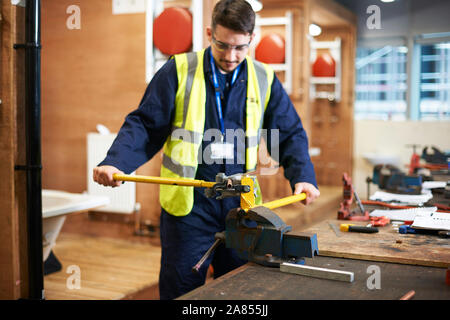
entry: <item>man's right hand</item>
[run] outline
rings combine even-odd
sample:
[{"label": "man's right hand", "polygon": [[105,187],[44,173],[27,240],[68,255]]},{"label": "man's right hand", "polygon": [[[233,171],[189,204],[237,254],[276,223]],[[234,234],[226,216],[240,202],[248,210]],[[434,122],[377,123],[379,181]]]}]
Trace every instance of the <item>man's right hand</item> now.
[{"label": "man's right hand", "polygon": [[113,166],[105,165],[103,166],[99,166],[93,169],[93,180],[98,183],[105,186],[117,187],[121,185],[123,181],[117,181],[113,179],[113,174],[123,174],[125,173],[121,171],[115,167]]}]

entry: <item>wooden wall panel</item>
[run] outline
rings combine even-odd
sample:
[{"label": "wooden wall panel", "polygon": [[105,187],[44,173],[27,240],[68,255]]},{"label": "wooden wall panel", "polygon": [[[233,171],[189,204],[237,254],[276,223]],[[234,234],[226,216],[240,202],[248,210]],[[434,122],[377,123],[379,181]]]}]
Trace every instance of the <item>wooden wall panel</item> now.
[{"label": "wooden wall panel", "polygon": [[17,291],[18,287],[14,285],[14,280],[18,280],[17,269],[14,262],[17,252],[17,235],[15,232],[15,223],[17,222],[14,216],[14,154],[13,150],[14,146],[13,137],[14,115],[12,106],[11,85],[11,75],[12,71],[11,58],[11,45],[13,41],[11,37],[12,30],[11,27],[11,10],[10,6],[2,2],[2,19],[1,23],[2,33],[2,49],[1,56],[2,60],[1,75],[2,76],[1,95],[2,102],[0,110],[0,172],[3,182],[0,186],[0,201],[2,213],[0,216],[0,224],[2,231],[0,234],[0,299],[13,299],[17,298]]},{"label": "wooden wall panel", "polygon": [[[18,231],[20,254],[20,275],[21,297],[28,297],[28,233],[27,210],[27,188],[26,184],[27,180],[27,173],[23,171],[15,171],[15,211],[18,217]],[[15,153],[15,163],[20,165],[26,163],[26,138],[25,119],[26,115],[25,86],[25,50],[15,50],[16,59],[14,63],[14,78],[13,82],[17,87],[15,91],[16,109],[16,130]],[[15,7],[16,27],[17,31],[15,43],[25,43],[25,9],[20,7]]]},{"label": "wooden wall panel", "polygon": [[[42,90],[43,184],[44,188],[62,190],[72,192],[84,192],[87,188],[87,180],[86,139],[87,133],[96,131],[96,125],[100,123],[106,126],[113,132],[118,132],[126,115],[137,107],[146,89],[145,76],[145,14],[112,15],[112,1],[94,0],[60,0],[42,2],[43,25],[42,44]],[[142,206],[142,219],[157,221],[159,216],[158,185],[137,185],[137,200]],[[70,15],[65,11],[72,4],[79,5],[81,12],[81,29],[68,30],[66,22]],[[139,174],[159,175],[160,158],[156,157],[139,170]]]},{"label": "wooden wall panel", "polygon": [[[332,41],[337,37],[341,37],[342,45],[341,57],[342,61],[342,98],[340,102],[336,103],[331,103],[324,99],[316,99],[311,102],[312,116],[311,122],[312,128],[312,134],[311,145],[321,149],[321,154],[313,160],[315,165],[318,183],[324,185],[334,185],[338,186],[342,185],[342,177],[343,171],[351,174],[353,161],[353,117],[355,72],[354,64],[355,60],[356,32],[355,27],[347,27],[323,28],[321,36],[317,37],[317,41]],[[331,85],[329,90],[335,90]]]},{"label": "wooden wall panel", "polygon": [[[71,192],[84,192],[87,188],[87,183],[86,138],[87,133],[96,131],[96,125],[100,123],[106,126],[113,132],[118,132],[126,115],[137,107],[146,89],[145,76],[145,14],[112,15],[112,1],[98,0],[59,0],[57,1],[43,1],[42,10],[43,19],[42,50],[43,132],[43,187],[49,189],[65,190]],[[148,184],[137,184],[137,201],[141,203],[141,220],[159,226],[160,207],[159,202],[159,186]],[[66,22],[70,15],[65,12],[70,5],[78,5],[81,11],[81,29],[68,30]],[[149,162],[138,169],[137,174],[160,176],[161,152]],[[204,23],[211,23],[205,17],[210,16],[215,0],[206,0],[204,4]],[[176,2],[168,2],[167,5],[189,6],[190,1],[181,0]]]},{"label": "wooden wall panel", "polygon": [[26,208],[26,173],[14,169],[15,165],[25,163],[24,109],[25,105],[24,94],[25,81],[24,64],[24,50],[13,50],[14,43],[25,43],[25,12],[24,8],[12,6],[10,1],[0,1],[0,41],[1,45],[0,56],[0,74],[1,78],[0,93],[0,175],[2,179],[0,186],[0,286],[0,299],[11,299],[26,298],[28,294],[27,263],[27,231]]}]

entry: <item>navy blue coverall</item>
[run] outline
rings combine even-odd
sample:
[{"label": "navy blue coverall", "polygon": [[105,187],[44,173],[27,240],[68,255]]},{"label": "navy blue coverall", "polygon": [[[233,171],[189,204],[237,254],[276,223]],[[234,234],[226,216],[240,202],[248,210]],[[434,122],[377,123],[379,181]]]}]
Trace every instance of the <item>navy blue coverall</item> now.
[{"label": "navy blue coverall", "polygon": [[[215,233],[225,230],[225,218],[229,210],[240,206],[239,197],[218,200],[205,197],[203,188],[194,188],[194,205],[191,213],[183,217],[175,217],[162,210],[160,221],[160,228],[162,252],[159,285],[161,299],[173,299],[203,284],[208,267],[212,263],[215,277],[222,275],[245,263],[233,251],[221,245],[203,266],[198,274],[192,273],[191,269],[213,243]],[[175,59],[169,59],[154,76],[147,88],[138,108],[128,115],[105,159],[98,165],[111,165],[126,173],[132,172],[149,160],[161,149],[171,131],[175,107],[175,97],[178,85]],[[308,152],[308,140],[300,119],[281,83],[275,76],[271,89],[270,99],[264,117],[263,129],[279,129],[279,162],[284,168],[285,175],[294,190],[294,185],[299,182],[307,182],[317,186],[314,170]],[[247,76],[247,65],[244,59],[235,83],[230,87],[230,76],[220,75],[219,80],[222,91],[222,104],[225,129],[241,129],[245,131]],[[216,106],[210,61],[211,48],[205,51],[204,66],[206,89],[205,131],[211,128],[220,129]],[[234,164],[199,164],[195,178],[208,181],[215,181],[216,173],[223,172],[227,175],[245,172],[244,155],[238,155],[235,141]],[[272,142],[268,133],[267,146],[269,152],[276,141]],[[202,145],[203,151],[211,141],[203,141]]]}]

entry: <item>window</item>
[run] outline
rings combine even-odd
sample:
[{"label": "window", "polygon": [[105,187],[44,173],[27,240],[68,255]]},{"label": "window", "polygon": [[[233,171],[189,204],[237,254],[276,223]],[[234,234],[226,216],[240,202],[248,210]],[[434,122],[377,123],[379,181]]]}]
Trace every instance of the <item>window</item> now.
[{"label": "window", "polygon": [[404,46],[385,46],[381,47],[357,47],[356,72],[356,86],[355,119],[361,119],[398,120],[402,120],[406,119],[407,111],[407,59],[408,48]]},{"label": "window", "polygon": [[[390,38],[361,42],[357,49],[356,66],[356,80],[355,119],[402,120],[429,120],[433,121],[440,120],[450,121],[450,32],[423,34],[412,37],[410,49],[404,45],[407,43],[406,39],[389,40]],[[381,45],[384,41],[387,45]]]},{"label": "window", "polygon": [[450,120],[450,42],[442,42],[433,44],[425,44],[420,46],[420,87],[419,110],[419,119],[424,120]]}]

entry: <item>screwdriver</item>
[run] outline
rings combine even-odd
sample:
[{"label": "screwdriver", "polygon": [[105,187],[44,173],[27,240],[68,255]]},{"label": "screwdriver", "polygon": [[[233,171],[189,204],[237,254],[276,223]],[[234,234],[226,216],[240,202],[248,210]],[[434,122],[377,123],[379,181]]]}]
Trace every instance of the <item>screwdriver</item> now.
[{"label": "screwdriver", "polygon": [[374,227],[358,226],[357,226],[353,224],[341,224],[340,226],[340,230],[344,232],[351,232],[370,233],[376,233],[379,231],[378,228]]}]

